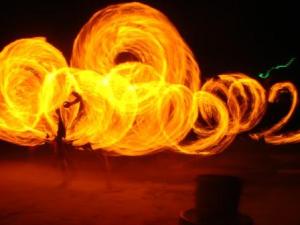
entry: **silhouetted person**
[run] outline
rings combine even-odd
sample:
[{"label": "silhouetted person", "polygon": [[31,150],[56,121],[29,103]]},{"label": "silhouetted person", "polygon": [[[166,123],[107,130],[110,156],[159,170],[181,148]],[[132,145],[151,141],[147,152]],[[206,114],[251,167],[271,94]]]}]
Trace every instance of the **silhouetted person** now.
[{"label": "silhouetted person", "polygon": [[67,147],[65,141],[64,143],[64,139],[66,135],[66,130],[64,125],[63,120],[61,116],[60,109],[57,109],[56,112],[58,116],[58,127],[57,134],[55,138],[54,146],[54,150],[58,160],[60,169],[63,173],[63,180],[61,185],[64,186],[68,183],[69,177],[69,165],[67,153]]},{"label": "silhouetted person", "polygon": [[[60,168],[63,173],[63,181],[61,185],[65,186],[69,183],[71,174],[70,173],[70,169],[71,163],[68,154],[68,150],[69,144],[65,142],[66,132],[65,124],[61,115],[61,110],[57,108],[56,113],[58,117],[58,127],[57,134],[55,138],[54,146],[54,150],[58,159]],[[75,100],[74,100],[70,102],[66,102],[63,104],[64,108],[68,108],[75,104],[83,102],[79,94],[75,92],[72,92],[72,95],[75,96]]]}]

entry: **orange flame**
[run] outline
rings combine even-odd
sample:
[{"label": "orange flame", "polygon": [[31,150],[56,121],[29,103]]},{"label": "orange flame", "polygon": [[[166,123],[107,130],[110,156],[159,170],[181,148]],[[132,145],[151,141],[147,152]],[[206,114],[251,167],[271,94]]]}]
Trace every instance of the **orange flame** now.
[{"label": "orange flame", "polygon": [[[225,149],[234,139],[238,133],[251,130],[262,119],[267,106],[267,93],[259,82],[243,74],[225,74],[209,80],[200,87],[200,71],[192,52],[171,22],[159,11],[141,3],[115,4],[97,12],[83,27],[74,42],[70,66],[68,66],[62,54],[42,38],[31,38],[18,40],[5,47],[0,54],[0,139],[21,145],[32,146],[54,140],[58,127],[58,116],[56,112],[59,108],[66,130],[65,141],[70,142],[76,147],[91,143],[92,149],[101,149],[122,155],[142,155],[168,148],[183,153],[208,155],[217,153]],[[288,90],[292,96],[292,105],[288,114],[275,125],[266,131],[250,135],[255,139],[264,138],[267,142],[275,144],[300,142],[300,133],[276,134],[290,119],[297,105],[297,91],[293,84],[287,82],[275,84],[268,95],[268,101],[273,102],[282,90]]]}]

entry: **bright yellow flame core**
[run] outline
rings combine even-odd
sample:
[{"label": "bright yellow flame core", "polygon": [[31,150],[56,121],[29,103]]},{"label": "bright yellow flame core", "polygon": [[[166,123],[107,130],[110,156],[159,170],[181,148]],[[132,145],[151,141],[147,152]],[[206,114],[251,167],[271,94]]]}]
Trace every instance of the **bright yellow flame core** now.
[{"label": "bright yellow flame core", "polygon": [[[97,12],[84,26],[75,39],[71,61],[71,66],[68,66],[61,52],[41,38],[20,39],[6,46],[0,54],[0,139],[21,145],[32,146],[53,140],[57,134],[58,124],[57,108],[59,109],[66,129],[65,141],[70,142],[76,147],[91,143],[92,149],[101,149],[121,155],[141,155],[164,149],[171,149],[181,153],[209,155],[222,151],[232,142],[237,134],[252,129],[261,119],[266,109],[267,99],[265,89],[255,80],[243,74],[232,74],[220,75],[215,79],[208,80],[201,88],[200,83],[200,71],[192,53],[174,26],[161,12],[141,3],[128,3],[110,6]],[[273,102],[282,90],[288,90],[293,97],[291,109],[288,114],[270,129],[250,136],[255,139],[264,137],[266,141],[274,144],[300,142],[300,133],[276,134],[292,115],[297,105],[297,90],[290,82],[275,84],[271,89],[268,101]],[[74,92],[81,100],[69,107],[65,107],[66,103],[74,101]]]}]

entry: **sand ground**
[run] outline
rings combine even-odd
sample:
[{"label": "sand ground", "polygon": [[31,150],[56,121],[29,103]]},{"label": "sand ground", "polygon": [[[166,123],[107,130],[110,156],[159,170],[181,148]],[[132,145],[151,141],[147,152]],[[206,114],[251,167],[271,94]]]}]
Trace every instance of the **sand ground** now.
[{"label": "sand ground", "polygon": [[[178,224],[178,217],[181,210],[193,207],[194,191],[194,178],[199,174],[216,173],[237,175],[244,179],[244,189],[240,204],[240,211],[252,217],[256,225],[300,225],[300,178],[298,169],[285,169],[277,167],[273,160],[260,154],[232,151],[232,153],[206,159],[191,157],[183,157],[173,153],[165,153],[142,157],[133,158],[119,157],[110,159],[111,169],[109,177],[112,187],[108,187],[107,182],[108,175],[101,160],[95,160],[91,157],[85,157],[85,152],[73,158],[72,172],[69,173],[70,181],[64,188],[60,186],[64,176],[53,160],[46,157],[42,157],[0,161],[0,225],[139,225],[173,225]],[[285,161],[289,161],[288,157],[279,156]]]}]

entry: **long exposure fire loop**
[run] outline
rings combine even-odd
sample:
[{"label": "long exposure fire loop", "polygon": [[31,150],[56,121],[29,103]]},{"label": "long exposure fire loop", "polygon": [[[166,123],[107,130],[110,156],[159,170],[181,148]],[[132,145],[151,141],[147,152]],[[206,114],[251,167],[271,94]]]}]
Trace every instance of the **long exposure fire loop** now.
[{"label": "long exposure fire loop", "polygon": [[113,5],[99,11],[85,24],[74,41],[72,56],[69,66],[61,52],[41,37],[19,39],[7,45],[0,54],[0,139],[20,145],[34,146],[53,141],[57,134],[59,117],[61,117],[66,130],[64,141],[78,147],[88,144],[95,150],[100,149],[119,155],[142,155],[165,149],[171,149],[180,153],[210,155],[224,150],[234,139],[238,133],[251,130],[262,118],[269,102],[274,102],[283,91],[290,92],[292,101],[289,111],[279,122],[264,131],[249,135],[256,140],[262,138],[269,143],[276,144],[300,142],[300,132],[279,133],[281,128],[288,122],[296,108],[298,95],[295,86],[289,82],[277,83],[267,92],[258,81],[242,73],[222,74],[201,84],[199,67],[191,51],[171,22],[159,11],[141,3],[128,3]]}]

